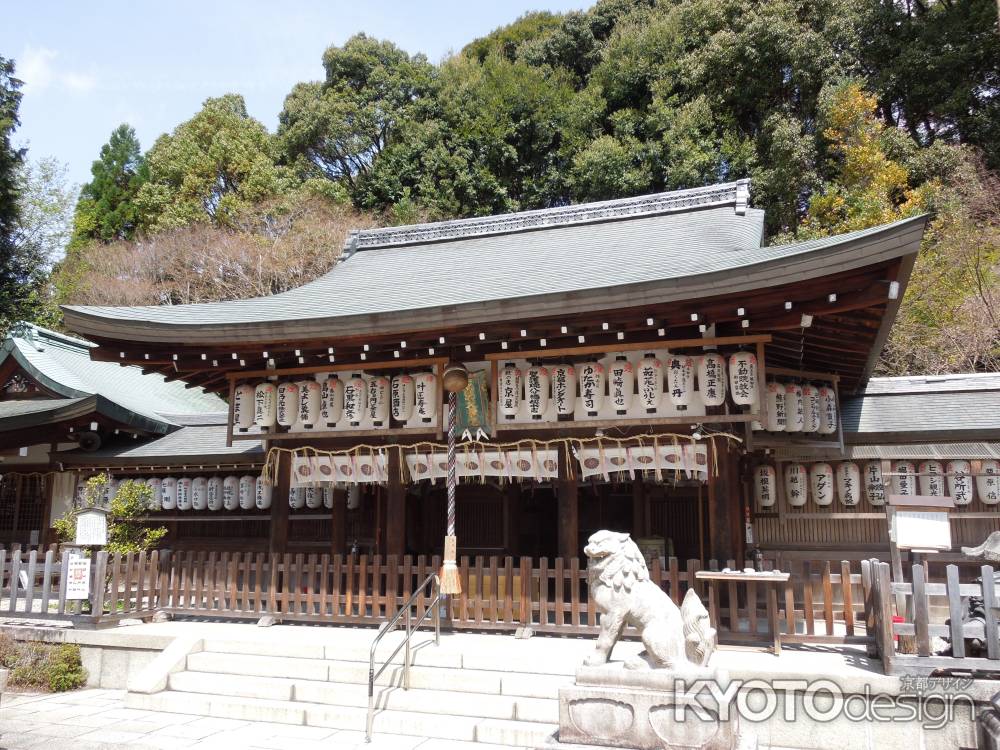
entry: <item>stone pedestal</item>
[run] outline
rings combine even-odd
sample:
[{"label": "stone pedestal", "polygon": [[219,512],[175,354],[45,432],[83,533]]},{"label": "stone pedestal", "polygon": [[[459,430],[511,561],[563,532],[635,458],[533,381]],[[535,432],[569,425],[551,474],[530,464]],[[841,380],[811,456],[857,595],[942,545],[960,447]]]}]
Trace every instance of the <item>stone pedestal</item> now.
[{"label": "stone pedestal", "polygon": [[[600,667],[582,667],[577,672],[575,685],[559,689],[560,718],[558,735],[550,740],[548,748],[568,750],[575,748],[626,748],[632,750],[753,750],[757,741],[748,733],[741,737],[736,707],[717,695],[724,693],[729,677],[706,669],[687,675],[665,670],[627,670],[619,662]],[[710,679],[720,686],[715,696],[707,688],[693,695],[688,691],[697,679]],[[680,686],[677,680],[685,680],[686,687]]]}]

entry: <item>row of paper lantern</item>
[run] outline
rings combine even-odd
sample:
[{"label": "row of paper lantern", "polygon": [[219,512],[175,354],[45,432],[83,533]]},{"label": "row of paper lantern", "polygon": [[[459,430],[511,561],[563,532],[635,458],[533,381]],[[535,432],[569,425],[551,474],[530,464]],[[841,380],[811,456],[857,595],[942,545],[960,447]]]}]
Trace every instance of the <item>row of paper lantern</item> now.
[{"label": "row of paper lantern", "polygon": [[765,422],[755,427],[772,432],[835,434],[838,428],[838,413],[836,393],[832,387],[773,381],[766,385],[766,411]]},{"label": "row of paper lantern", "polygon": [[434,422],[438,406],[437,376],[426,371],[415,375],[401,374],[391,378],[379,375],[366,377],[357,372],[344,380],[333,374],[322,381],[311,379],[278,382],[265,381],[255,385],[244,383],[234,388],[233,423],[244,431],[255,425],[266,431],[278,425],[285,427],[300,424],[305,428],[346,426],[359,428],[364,420],[375,427],[388,427],[390,420],[405,423],[415,418],[426,424]]},{"label": "row of paper lantern", "polygon": [[[945,463],[931,460],[922,462],[893,461],[889,485],[891,494],[910,496],[950,497],[956,505],[969,505],[977,494],[983,503],[991,505],[1000,503],[1000,461],[983,460],[980,475],[973,477],[971,462],[964,460],[956,460]],[[830,463],[819,462],[808,465],[794,463],[786,465],[784,471],[784,488],[786,500],[791,507],[802,507],[810,497],[817,506],[831,506],[835,493],[842,505],[853,506],[859,503],[863,492],[871,505],[880,506],[886,502],[886,484],[881,461],[874,460],[864,463],[864,481],[861,469],[853,462],[841,462],[834,468]],[[761,464],[754,471],[754,495],[758,507],[767,508],[775,506],[777,497],[777,472],[773,466]]]},{"label": "row of paper lantern", "polygon": [[578,393],[587,416],[597,416],[607,399],[619,415],[625,415],[637,400],[648,413],[655,413],[666,399],[680,411],[695,403],[697,397],[704,406],[721,406],[725,401],[728,388],[736,405],[751,405],[756,401],[757,378],[757,360],[751,352],[737,352],[729,357],[728,371],[725,357],[714,352],[699,356],[671,355],[663,361],[649,352],[635,366],[624,356],[619,356],[606,368],[599,360],[581,364],[533,365],[522,370],[513,363],[507,363],[498,373],[498,401],[500,415],[508,420],[516,418],[523,399],[531,418],[540,420],[553,403],[557,415],[571,415],[576,411]]}]

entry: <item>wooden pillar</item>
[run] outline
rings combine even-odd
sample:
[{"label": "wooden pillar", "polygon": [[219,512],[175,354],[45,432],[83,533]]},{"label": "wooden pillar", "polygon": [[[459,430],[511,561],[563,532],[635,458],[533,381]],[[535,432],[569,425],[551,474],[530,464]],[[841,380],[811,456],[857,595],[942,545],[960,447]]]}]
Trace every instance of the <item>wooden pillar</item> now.
[{"label": "wooden pillar", "polygon": [[386,494],[385,527],[385,551],[387,555],[397,555],[401,556],[405,553],[406,531],[406,497],[407,487],[401,480],[400,450],[389,449],[387,466],[389,475]]},{"label": "wooden pillar", "polygon": [[721,442],[709,443],[708,466],[712,466],[712,451],[715,451],[718,468],[718,477],[709,472],[705,513],[708,522],[706,555],[711,559],[716,559],[722,566],[727,559],[735,559],[739,565],[745,554],[743,536],[741,532],[742,524],[738,468],[735,452],[726,444]]},{"label": "wooden pillar", "polygon": [[633,538],[645,537],[650,535],[646,522],[647,521],[646,506],[647,502],[645,489],[645,485],[641,477],[637,476],[633,481],[632,486],[632,534]]},{"label": "wooden pillar", "polygon": [[292,457],[288,454],[281,454],[278,463],[272,495],[270,522],[269,553],[285,553],[287,549],[289,525],[289,501]]},{"label": "wooden pillar", "polygon": [[579,543],[579,511],[577,479],[568,477],[567,466],[567,457],[565,445],[559,448],[559,477],[557,482],[558,524],[558,555],[565,559],[569,559],[581,556],[582,550],[578,549]]},{"label": "wooden pillar", "polygon": [[330,554],[336,556],[346,554],[346,538],[347,510],[346,506],[347,494],[346,490],[340,489],[333,489],[333,506],[331,512],[331,527]]},{"label": "wooden pillar", "polygon": [[504,487],[503,503],[504,545],[506,553],[513,556],[518,556],[522,554],[520,544],[521,504],[521,490],[520,483],[511,482]]}]

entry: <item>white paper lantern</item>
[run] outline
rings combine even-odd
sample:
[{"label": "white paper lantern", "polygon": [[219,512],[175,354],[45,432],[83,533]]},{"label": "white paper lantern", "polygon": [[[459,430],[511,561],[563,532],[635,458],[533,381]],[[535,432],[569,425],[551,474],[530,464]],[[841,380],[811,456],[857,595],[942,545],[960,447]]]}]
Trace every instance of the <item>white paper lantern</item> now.
[{"label": "white paper lantern", "polygon": [[278,424],[286,427],[293,425],[298,421],[300,388],[297,383],[291,382],[282,382],[277,387],[277,420]]},{"label": "white paper lantern", "polygon": [[808,433],[814,433],[818,432],[820,425],[820,409],[819,388],[807,383],[802,386],[803,427],[802,431]]},{"label": "white paper lantern", "polygon": [[1000,462],[993,460],[982,460],[980,472],[976,479],[977,491],[980,499],[984,504],[991,505],[997,504],[1000,500]]},{"label": "white paper lantern", "polygon": [[776,501],[776,471],[774,467],[766,464],[761,464],[756,467],[754,471],[754,489],[757,506],[763,508],[769,508],[774,506]]},{"label": "white paper lantern", "polygon": [[955,460],[947,463],[947,478],[948,492],[956,505],[968,505],[974,500],[974,482],[971,474],[972,468],[970,462],[965,460]]},{"label": "white paper lantern", "polygon": [[314,379],[307,379],[298,382],[299,396],[298,419],[304,428],[310,428],[319,423],[321,416],[322,394],[322,385]]},{"label": "white paper lantern", "polygon": [[499,411],[504,420],[514,420],[517,415],[520,403],[521,393],[521,371],[512,363],[507,363],[500,371],[498,377],[499,405]]},{"label": "white paper lantern", "polygon": [[234,389],[233,408],[233,422],[241,431],[245,431],[254,425],[255,417],[255,389],[252,385],[246,384],[241,384]]},{"label": "white paper lantern", "polygon": [[670,400],[679,412],[686,409],[693,402],[694,392],[694,359],[688,356],[674,355],[667,359],[667,388]]},{"label": "white paper lantern", "polygon": [[344,383],[343,406],[343,418],[352,427],[359,427],[367,410],[368,398],[367,383],[360,375],[354,374]]},{"label": "white paper lantern", "polygon": [[113,500],[117,493],[117,491],[120,481],[112,477],[108,479],[103,488],[102,496],[104,505],[108,505]]},{"label": "white paper lantern", "polygon": [[524,377],[525,399],[529,415],[532,420],[541,420],[544,416],[549,407],[550,391],[550,374],[548,368],[541,366],[533,366],[526,369]]},{"label": "white paper lantern", "polygon": [[254,420],[258,427],[265,431],[272,429],[276,426],[277,412],[277,386],[270,382],[262,382],[256,386],[254,400]]},{"label": "white paper lantern", "polygon": [[874,506],[881,506],[885,505],[886,497],[884,480],[882,470],[881,461],[873,460],[865,463],[865,493],[870,504]]},{"label": "white paper lantern", "polygon": [[862,492],[860,470],[854,462],[842,462],[837,466],[836,475],[838,494],[841,504],[845,506],[854,506],[859,503]]},{"label": "white paper lantern", "polygon": [[790,383],[785,385],[785,401],[786,421],[785,432],[802,432],[804,428],[804,407],[802,389],[798,384]]},{"label": "white paper lantern", "polygon": [[833,502],[834,492],[834,473],[831,465],[824,462],[819,462],[811,465],[809,470],[811,494],[815,503],[819,506],[828,506]]},{"label": "white paper lantern", "polygon": [[587,416],[592,417],[598,416],[604,402],[606,386],[606,373],[603,365],[597,361],[591,361],[581,365],[578,374],[580,394],[582,404]]},{"label": "white paper lantern", "polygon": [[258,509],[270,509],[272,500],[272,486],[266,483],[263,476],[258,476],[255,480],[255,504]]},{"label": "white paper lantern", "polygon": [[304,488],[304,493],[305,505],[310,509],[319,509],[322,505],[322,489],[313,485],[308,487]]},{"label": "white paper lantern", "polygon": [[838,426],[838,418],[836,394],[832,387],[824,386],[818,389],[819,403],[819,427],[817,431],[820,434],[833,434],[837,432]]},{"label": "white paper lantern", "polygon": [[347,501],[346,503],[348,510],[357,510],[360,506],[361,502],[362,488],[360,484],[354,483],[348,485],[347,496]]},{"label": "white paper lantern", "polygon": [[305,505],[305,488],[299,487],[291,487],[289,493],[289,500],[288,498],[289,506],[293,509],[302,509]]},{"label": "white paper lantern", "polygon": [[789,464],[785,467],[785,493],[788,504],[793,507],[800,507],[805,505],[808,497],[809,474],[805,466],[797,463]]},{"label": "white paper lantern", "polygon": [[177,480],[177,491],[176,504],[177,510],[182,511],[191,510],[192,506],[192,482],[191,478],[186,477],[182,477]]},{"label": "white paper lantern", "polygon": [[239,506],[239,478],[236,476],[227,476],[223,481],[223,486],[222,499],[224,509],[228,511],[236,510]]},{"label": "white paper lantern", "polygon": [[414,377],[415,398],[414,413],[422,424],[430,424],[436,421],[438,409],[438,392],[437,377],[432,373],[420,373]]},{"label": "white paper lantern", "polygon": [[414,408],[414,382],[411,376],[404,374],[392,377],[390,400],[392,419],[401,422],[408,422],[412,416]]},{"label": "white paper lantern", "polygon": [[322,486],[322,502],[325,509],[332,509],[334,505],[335,487],[331,484],[327,484]]},{"label": "white paper lantern", "polygon": [[896,461],[893,465],[893,475],[891,483],[893,494],[910,497],[916,496],[917,492],[916,471],[916,467],[914,463],[909,461]]},{"label": "white paper lantern", "polygon": [[368,415],[373,427],[380,427],[387,426],[389,422],[389,402],[390,380],[384,376],[374,376],[368,382]]},{"label": "white paper lantern", "polygon": [[552,397],[555,407],[557,416],[573,415],[577,400],[577,373],[574,365],[562,365],[556,365],[551,368],[551,379]]},{"label": "white paper lantern", "polygon": [[255,508],[256,498],[256,484],[255,477],[251,475],[244,475],[239,479],[238,494],[238,502],[241,509],[248,510]]},{"label": "white paper lantern", "polygon": [[652,353],[646,353],[638,365],[637,372],[638,392],[640,401],[647,414],[655,413],[658,409],[662,398],[664,379],[662,362]]},{"label": "white paper lantern", "polygon": [[322,418],[327,427],[334,427],[341,418],[343,410],[344,390],[343,381],[334,375],[330,375],[322,384],[321,398],[322,404]]},{"label": "white paper lantern", "polygon": [[749,352],[740,351],[731,355],[729,359],[729,381],[733,402],[738,405],[750,406],[757,401],[758,385],[757,361],[755,355]]},{"label": "white paper lantern", "polygon": [[161,506],[163,510],[175,510],[177,507],[177,479],[174,477],[164,477],[161,482]]},{"label": "white paper lantern", "polygon": [[222,509],[223,505],[223,480],[219,477],[210,477],[207,483],[207,506],[209,511],[218,511]]},{"label": "white paper lantern", "polygon": [[919,476],[918,478],[919,494],[925,496],[942,497],[946,495],[946,483],[944,473],[944,468],[941,462],[937,461],[924,461],[919,464],[918,469]]},{"label": "white paper lantern", "polygon": [[150,488],[152,494],[149,503],[149,509],[154,511],[162,509],[162,480],[156,477],[152,477],[145,480],[146,485]]},{"label": "white paper lantern", "polygon": [[618,356],[609,368],[609,385],[611,404],[618,416],[626,415],[631,406],[635,384],[634,368],[625,356]]},{"label": "white paper lantern", "polygon": [[774,382],[768,382],[766,391],[767,399],[766,430],[773,432],[779,432],[785,430],[787,423],[787,417],[785,399],[785,390],[781,383]]},{"label": "white paper lantern", "polygon": [[726,384],[725,359],[719,353],[707,353],[699,358],[698,365],[698,391],[703,404],[710,407],[719,406],[725,403],[726,393]]},{"label": "white paper lantern", "polygon": [[206,477],[195,477],[191,483],[191,505],[193,510],[199,511],[207,509],[207,487],[208,481]]}]

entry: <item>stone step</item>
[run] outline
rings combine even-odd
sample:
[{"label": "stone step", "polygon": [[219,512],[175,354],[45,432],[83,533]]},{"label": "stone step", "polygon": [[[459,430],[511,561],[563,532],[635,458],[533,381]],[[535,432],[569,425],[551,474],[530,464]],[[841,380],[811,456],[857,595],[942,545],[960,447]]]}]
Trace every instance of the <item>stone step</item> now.
[{"label": "stone step", "polygon": [[[207,639],[202,650],[206,652],[297,658],[315,660],[369,662],[371,642],[353,641],[344,642],[338,641],[332,644],[283,642],[256,640],[237,640]],[[411,664],[427,666],[450,667],[463,667],[463,656],[461,652],[434,645],[432,636],[419,632],[411,643]],[[380,660],[390,655],[402,637],[401,633],[390,633],[380,644],[376,655]],[[372,631],[372,640],[376,632]]]},{"label": "stone step", "polygon": [[[367,691],[363,684],[239,676],[202,672],[185,672],[173,673],[169,679],[169,688],[174,691],[284,701],[292,700],[301,702],[344,706],[367,707]],[[558,720],[558,701],[553,698],[548,699],[471,693],[457,691],[393,687],[383,687],[376,690],[376,706],[382,708],[429,713],[448,713],[456,715],[551,723]]]}]

